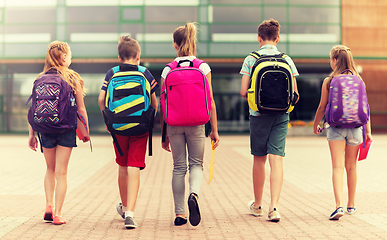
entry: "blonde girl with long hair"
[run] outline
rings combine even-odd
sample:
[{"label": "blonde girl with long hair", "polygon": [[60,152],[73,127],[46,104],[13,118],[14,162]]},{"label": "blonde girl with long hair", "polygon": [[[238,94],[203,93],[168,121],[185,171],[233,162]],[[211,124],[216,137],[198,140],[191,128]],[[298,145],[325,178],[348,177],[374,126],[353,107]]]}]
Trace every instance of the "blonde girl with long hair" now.
[{"label": "blonde girl with long hair", "polygon": [[[76,130],[73,129],[65,133],[59,134],[51,134],[39,133],[41,136],[41,144],[47,167],[44,181],[44,185],[46,201],[46,209],[44,215],[44,220],[52,222],[57,225],[66,223],[66,221],[62,216],[62,207],[64,202],[67,189],[67,170],[70,157],[73,147],[76,147]],[[44,69],[38,76],[45,74],[51,74],[56,73],[60,75],[64,81],[68,83],[72,87],[75,97],[77,107],[77,111],[81,113],[84,117],[86,122],[86,126],[88,126],[88,119],[84,101],[85,90],[83,81],[79,74],[69,68],[72,56],[70,48],[67,43],[59,41],[55,41],[49,44],[46,56]],[[35,132],[29,124],[29,137],[28,144],[30,149],[37,152],[38,142]]]},{"label": "blonde girl with long hair", "polygon": [[[185,176],[187,172],[187,148],[188,150],[189,188],[188,208],[190,213],[189,220],[192,226],[199,225],[201,218],[198,203],[199,193],[203,175],[203,160],[204,156],[205,130],[204,125],[186,127],[178,126],[168,126],[165,142],[162,142],[162,148],[172,153],[173,159],[173,168],[172,185],[175,207],[175,213],[176,217],[174,223],[177,226],[183,225],[187,223],[185,212],[184,198],[185,192]],[[196,33],[197,29],[195,23],[188,23],[183,26],[178,27],[173,34],[173,45],[177,53],[177,57],[174,61],[188,60],[193,61],[196,57]],[[214,141],[214,148],[218,147],[219,137],[217,127],[217,123],[216,106],[213,97],[211,81],[211,69],[207,63],[202,63],[199,68],[204,72],[209,83],[212,99],[210,121],[212,131],[210,135],[211,140]],[[171,69],[167,65],[164,69],[161,75],[161,85],[163,85],[167,74]],[[163,126],[164,116],[160,110],[160,118],[161,126]],[[190,63],[186,62],[181,64],[183,66]]]},{"label": "blonde girl with long hair", "polygon": [[[351,215],[356,212],[355,199],[357,180],[357,157],[359,149],[359,145],[363,142],[362,128],[341,128],[329,127],[328,130],[327,137],[332,160],[332,177],[333,187],[336,205],[336,209],[329,217],[330,220],[337,220],[344,215],[343,206],[343,179],[344,167],[347,174],[348,200],[346,213]],[[333,71],[323,82],[320,103],[316,112],[314,123],[314,133],[319,134],[322,130],[319,124],[325,114],[325,110],[328,103],[330,84],[333,78],[341,74],[352,74],[346,70],[350,70],[354,75],[358,75],[351,51],[348,47],[341,45],[337,45],[332,48],[330,54],[330,65]],[[372,140],[370,122],[370,121],[364,126],[366,131],[366,140]]]}]

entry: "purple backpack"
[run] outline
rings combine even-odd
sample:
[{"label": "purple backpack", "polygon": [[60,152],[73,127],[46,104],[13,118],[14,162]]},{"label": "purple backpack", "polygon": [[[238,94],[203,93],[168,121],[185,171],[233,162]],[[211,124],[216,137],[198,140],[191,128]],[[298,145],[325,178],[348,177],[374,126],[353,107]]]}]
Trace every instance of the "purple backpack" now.
[{"label": "purple backpack", "polygon": [[[355,75],[349,70],[345,70],[339,75],[333,78],[330,85],[328,104],[325,111],[325,120],[330,126],[338,128],[356,128],[365,125],[369,120],[369,105],[367,99],[366,89],[363,80],[359,76]],[[353,75],[342,74],[347,71]]]},{"label": "purple backpack", "polygon": [[72,87],[66,82],[62,78],[59,74],[53,73],[46,73],[35,79],[32,94],[28,100],[27,103],[32,99],[32,103],[28,113],[28,121],[34,131],[41,133],[65,133],[72,129],[76,129],[77,125],[77,108]]}]

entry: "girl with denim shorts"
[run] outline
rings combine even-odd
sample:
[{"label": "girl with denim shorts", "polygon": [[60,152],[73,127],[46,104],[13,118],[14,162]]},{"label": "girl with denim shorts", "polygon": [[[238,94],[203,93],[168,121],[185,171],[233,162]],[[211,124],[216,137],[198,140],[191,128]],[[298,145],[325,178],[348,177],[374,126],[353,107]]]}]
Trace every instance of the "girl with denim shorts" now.
[{"label": "girl with denim shorts", "polygon": [[[62,207],[64,202],[67,189],[67,172],[69,160],[73,147],[76,147],[76,128],[62,134],[46,133],[39,133],[41,146],[45,159],[47,168],[44,180],[44,185],[46,201],[46,208],[43,219],[57,225],[66,223],[66,221],[62,216]],[[59,41],[54,41],[48,46],[48,50],[46,56],[44,70],[38,76],[48,73],[58,73],[73,89],[78,112],[84,117],[86,125],[88,127],[88,119],[83,97],[85,92],[83,81],[79,74],[69,68],[71,61],[71,50],[67,43]],[[28,144],[30,149],[37,152],[38,141],[34,131],[29,124],[29,137]]]},{"label": "girl with denim shorts", "polygon": [[[187,172],[187,161],[186,157],[188,149],[188,158],[190,193],[188,200],[188,205],[190,214],[189,219],[191,225],[195,226],[199,224],[201,219],[198,203],[198,198],[203,176],[203,166],[205,135],[205,125],[197,126],[168,126],[165,142],[161,142],[164,150],[172,152],[174,169],[173,167],[172,187],[174,199],[176,217],[174,223],[177,226],[183,225],[187,223],[185,212],[184,200],[185,188],[185,176]],[[186,23],[186,25],[179,27],[174,31],[173,36],[174,41],[173,44],[178,56],[174,61],[187,60],[191,61],[195,58],[196,50],[196,27],[194,23]],[[211,77],[210,67],[205,62],[199,66],[205,74],[209,84],[212,99],[211,106],[211,111],[210,122],[212,131],[210,135],[211,140],[214,141],[214,148],[218,146],[219,138],[217,128],[216,107],[212,96]],[[161,76],[161,84],[163,84],[167,74],[172,69],[165,67]],[[160,122],[162,127],[164,123],[164,116],[160,110]]]},{"label": "girl with denim shorts", "polygon": [[[363,142],[362,132],[362,128],[365,128],[366,134],[366,140],[372,140],[370,122],[369,120],[368,123],[362,127],[356,128],[341,128],[329,127],[327,135],[332,161],[332,176],[333,186],[336,204],[336,209],[329,217],[330,220],[337,220],[344,215],[343,206],[343,176],[344,168],[346,169],[347,177],[348,196],[347,209],[347,214],[353,215],[356,211],[355,198],[357,179],[357,157],[359,149],[359,145]],[[325,114],[325,110],[328,103],[329,90],[331,81],[335,77],[341,74],[343,71],[348,69],[358,75],[352,55],[349,48],[342,45],[332,47],[330,54],[330,64],[333,71],[323,82],[320,103],[318,107],[314,121],[314,133],[319,134],[322,130],[319,124]]]}]

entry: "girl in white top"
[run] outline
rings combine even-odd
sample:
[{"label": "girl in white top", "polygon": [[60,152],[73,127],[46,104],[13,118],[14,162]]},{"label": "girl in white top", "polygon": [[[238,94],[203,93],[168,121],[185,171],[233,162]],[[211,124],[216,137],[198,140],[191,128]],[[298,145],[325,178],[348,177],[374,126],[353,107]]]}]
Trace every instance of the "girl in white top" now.
[{"label": "girl in white top", "polygon": [[[162,142],[162,147],[167,151],[172,152],[174,164],[172,182],[172,187],[174,198],[176,217],[174,223],[177,226],[186,224],[187,220],[185,214],[184,196],[185,192],[185,177],[187,170],[187,149],[188,151],[188,158],[190,194],[188,200],[188,206],[190,214],[189,218],[191,225],[195,226],[199,224],[201,219],[197,201],[203,176],[203,166],[205,135],[205,125],[197,126],[168,126],[165,142]],[[178,27],[173,34],[173,44],[178,56],[174,61],[187,60],[191,60],[195,59],[196,49],[196,27],[194,23],[186,23],[186,25]],[[214,148],[218,147],[219,139],[217,124],[217,118],[215,100],[214,102],[211,81],[211,69],[207,63],[202,63],[199,68],[204,72],[208,81],[210,88],[212,101],[211,108],[210,122],[212,131],[210,135],[211,140],[214,141]],[[167,73],[172,69],[165,67],[161,76],[161,84],[163,86]],[[160,110],[160,117],[161,127],[164,123],[164,116]],[[184,66],[190,62],[185,62],[180,65]]]}]

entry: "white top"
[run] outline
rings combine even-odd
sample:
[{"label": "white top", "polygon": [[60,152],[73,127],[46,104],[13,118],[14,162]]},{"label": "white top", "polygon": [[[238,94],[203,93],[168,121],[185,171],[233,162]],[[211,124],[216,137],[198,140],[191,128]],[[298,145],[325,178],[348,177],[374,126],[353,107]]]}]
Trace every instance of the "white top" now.
[{"label": "white top", "polygon": [[[200,65],[199,69],[202,70],[205,75],[212,71],[211,70],[208,64],[204,62]],[[191,60],[191,61],[197,57],[194,56],[186,56],[182,57],[178,57],[173,60],[178,62],[182,60]],[[171,70],[170,67],[166,66],[163,70],[161,76],[164,80],[165,79],[169,71]],[[184,62],[180,65],[183,66],[189,66],[189,62]]]}]

